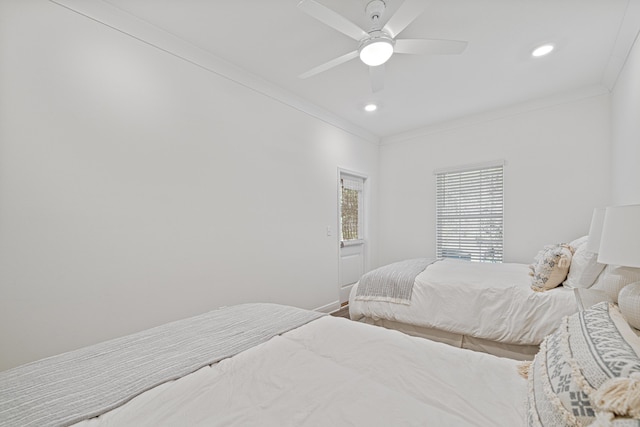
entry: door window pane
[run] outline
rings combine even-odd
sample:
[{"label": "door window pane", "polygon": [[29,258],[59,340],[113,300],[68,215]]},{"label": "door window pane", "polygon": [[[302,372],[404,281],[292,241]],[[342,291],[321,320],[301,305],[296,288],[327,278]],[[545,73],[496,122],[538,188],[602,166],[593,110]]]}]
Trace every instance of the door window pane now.
[{"label": "door window pane", "polygon": [[363,181],[360,177],[343,176],[341,179],[341,241],[357,240],[362,238],[362,203]]}]

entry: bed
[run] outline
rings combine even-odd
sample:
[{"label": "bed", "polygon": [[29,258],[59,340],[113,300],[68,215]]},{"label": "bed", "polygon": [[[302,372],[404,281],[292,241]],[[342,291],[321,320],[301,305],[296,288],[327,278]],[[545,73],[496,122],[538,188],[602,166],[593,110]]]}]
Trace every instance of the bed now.
[{"label": "bed", "polygon": [[[640,339],[634,335],[613,305],[600,305],[565,320],[562,333],[551,335],[532,364],[462,349],[345,319],[275,304],[246,304],[217,310],[104,343],[38,361],[0,373],[0,426],[73,425],[84,427],[111,426],[395,426],[481,426],[566,425],[552,422],[576,418],[585,425],[597,417],[611,421],[624,416],[628,425],[640,426],[640,421],[629,422],[633,409],[609,406],[616,403],[606,393],[611,381],[630,381],[640,374]],[[581,386],[586,392],[581,408],[588,415],[574,415],[570,398]],[[568,339],[576,346],[592,344],[594,351],[573,353],[562,343]],[[564,374],[564,383],[556,385],[556,376],[545,374],[550,367]],[[604,361],[617,367],[610,373],[591,365]],[[582,365],[591,370],[572,379],[569,361],[578,373]],[[588,399],[597,392],[602,395],[597,406]],[[605,331],[609,337],[605,346],[598,338]],[[625,348],[612,357],[611,348]]]},{"label": "bed", "polygon": [[[349,311],[352,319],[447,343],[454,346],[522,360],[532,359],[544,337],[555,330],[561,318],[578,311],[573,288],[590,288],[605,266],[596,262],[597,255],[587,250],[587,235],[566,244],[548,245],[540,251],[531,264],[509,263],[481,263],[455,259],[434,260],[430,259],[405,260],[382,267],[367,274],[350,290]],[[612,300],[607,293],[602,293],[602,300]]]}]

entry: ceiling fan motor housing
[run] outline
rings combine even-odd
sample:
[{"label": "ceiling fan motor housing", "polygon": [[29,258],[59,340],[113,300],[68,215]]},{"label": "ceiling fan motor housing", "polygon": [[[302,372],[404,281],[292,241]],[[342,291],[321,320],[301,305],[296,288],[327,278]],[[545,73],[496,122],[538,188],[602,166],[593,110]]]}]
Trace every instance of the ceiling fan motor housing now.
[{"label": "ceiling fan motor housing", "polygon": [[359,50],[362,50],[366,46],[373,43],[382,42],[388,43],[393,46],[395,44],[395,40],[388,34],[382,30],[374,30],[369,32],[369,36],[361,41],[359,45]]}]

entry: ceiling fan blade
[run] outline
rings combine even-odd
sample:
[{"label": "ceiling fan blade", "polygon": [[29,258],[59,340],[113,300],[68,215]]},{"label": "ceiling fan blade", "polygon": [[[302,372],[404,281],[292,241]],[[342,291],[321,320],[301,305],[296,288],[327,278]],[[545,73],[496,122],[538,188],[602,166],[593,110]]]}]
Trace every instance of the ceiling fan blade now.
[{"label": "ceiling fan blade", "polygon": [[298,7],[314,18],[344,34],[358,41],[368,36],[368,33],[336,12],[313,0],[303,0],[298,3]]},{"label": "ceiling fan blade", "polygon": [[393,39],[399,34],[424,11],[426,4],[423,0],[405,0],[390,19],[387,22],[383,28]]},{"label": "ceiling fan blade", "polygon": [[355,58],[358,57],[358,51],[353,51],[346,54],[336,58],[318,66],[313,68],[305,73],[299,75],[298,78],[305,79],[314,75],[322,72]]},{"label": "ceiling fan blade", "polygon": [[371,67],[369,67],[369,71],[371,83],[371,87],[374,94],[375,93],[381,91],[384,87],[385,67],[383,63],[382,65]]},{"label": "ceiling fan blade", "polygon": [[465,41],[447,40],[427,39],[396,39],[394,47],[394,53],[415,54],[459,54],[464,51],[468,43]]}]

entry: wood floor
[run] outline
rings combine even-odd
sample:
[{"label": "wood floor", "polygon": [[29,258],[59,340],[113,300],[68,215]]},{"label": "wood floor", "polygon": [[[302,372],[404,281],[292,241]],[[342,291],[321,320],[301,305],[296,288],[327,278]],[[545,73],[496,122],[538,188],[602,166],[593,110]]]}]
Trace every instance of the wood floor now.
[{"label": "wood floor", "polygon": [[341,317],[343,317],[349,319],[349,309],[348,305],[345,305],[338,310],[334,312],[331,313],[332,316]]}]

